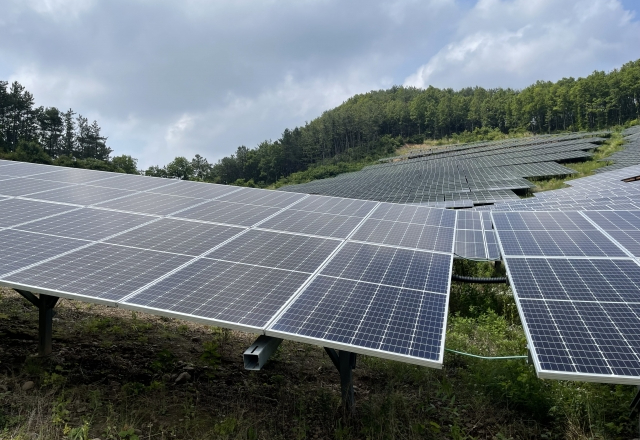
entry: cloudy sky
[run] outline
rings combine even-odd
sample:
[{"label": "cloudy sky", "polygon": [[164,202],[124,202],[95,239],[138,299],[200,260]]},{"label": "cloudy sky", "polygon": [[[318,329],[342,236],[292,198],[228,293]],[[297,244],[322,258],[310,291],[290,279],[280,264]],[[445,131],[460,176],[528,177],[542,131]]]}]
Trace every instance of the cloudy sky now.
[{"label": "cloudy sky", "polygon": [[139,166],[162,165],[180,155],[190,158],[198,152],[213,162],[233,152],[239,145],[254,146],[264,139],[278,139],[282,131],[305,123],[355,94],[402,84],[420,87],[432,86],[458,88],[472,86],[522,88],[539,79],[554,81],[567,76],[582,77],[596,70],[610,70],[640,57],[640,3],[636,0],[340,0],[236,0],[232,2],[193,0],[0,0],[0,79],[20,82],[35,95],[36,104],[71,109],[99,122],[116,154],[130,154],[139,159]]}]

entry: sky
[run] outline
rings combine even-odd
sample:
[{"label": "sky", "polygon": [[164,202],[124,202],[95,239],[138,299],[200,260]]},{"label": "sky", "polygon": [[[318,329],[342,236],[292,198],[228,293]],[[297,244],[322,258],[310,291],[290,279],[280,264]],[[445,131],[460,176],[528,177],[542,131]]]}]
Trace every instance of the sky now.
[{"label": "sky", "polygon": [[595,70],[609,71],[640,57],[640,0],[264,0],[207,1],[199,0],[0,0],[0,80],[18,81],[34,94],[36,105],[73,110],[99,123],[115,155],[128,154],[138,159],[140,168],[166,164],[177,156],[202,155],[212,163],[234,152],[239,145],[254,147],[262,140],[277,140],[285,129],[302,125],[357,94],[398,85],[457,89],[470,86],[523,88],[536,81],[586,76]]}]

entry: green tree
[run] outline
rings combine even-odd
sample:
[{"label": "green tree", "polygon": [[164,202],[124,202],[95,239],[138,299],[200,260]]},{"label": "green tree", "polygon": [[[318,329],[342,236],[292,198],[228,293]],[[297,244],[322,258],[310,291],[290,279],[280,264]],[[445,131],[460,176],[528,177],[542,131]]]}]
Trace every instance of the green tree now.
[{"label": "green tree", "polygon": [[187,180],[191,179],[194,175],[194,170],[192,166],[191,162],[184,157],[177,157],[166,166],[166,173],[167,177],[173,178],[177,178],[181,180]]},{"label": "green tree", "polygon": [[129,155],[119,155],[121,156],[116,156],[111,159],[111,162],[117,171],[129,174],[139,174],[137,167],[137,160]]}]

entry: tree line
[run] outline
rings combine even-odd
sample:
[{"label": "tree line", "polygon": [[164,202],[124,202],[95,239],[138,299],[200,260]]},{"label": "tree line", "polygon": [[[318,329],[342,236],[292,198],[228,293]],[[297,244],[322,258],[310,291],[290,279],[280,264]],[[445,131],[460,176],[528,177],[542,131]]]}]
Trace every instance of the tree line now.
[{"label": "tree line", "polygon": [[184,158],[178,158],[166,167],[152,167],[145,172],[149,175],[183,177],[221,183],[266,186],[302,174],[324,175],[338,163],[368,162],[392,153],[399,145],[448,138],[466,140],[493,139],[502,135],[513,135],[528,132],[534,134],[568,131],[595,130],[622,124],[640,117],[640,59],[608,72],[596,71],[584,78],[564,78],[556,82],[539,81],[521,90],[495,88],[469,87],[456,91],[452,89],[399,87],[356,95],[301,127],[285,130],[279,140],[261,142],[256,148],[238,147],[236,153],[211,164],[199,156],[190,162]]},{"label": "tree line", "polygon": [[[235,153],[212,164],[199,154],[191,160],[180,156],[165,166],[153,166],[144,171],[146,175],[230,184],[262,186],[303,181],[355,169],[378,158],[392,154],[401,145],[445,138],[462,140],[489,139],[529,132],[535,134],[568,131],[594,130],[623,124],[640,117],[640,59],[608,72],[596,71],[584,78],[564,78],[556,82],[539,81],[521,90],[497,88],[468,87],[458,90],[430,87],[423,89],[396,86],[391,88],[357,95],[300,127],[285,130],[277,141],[264,141],[254,148],[239,146]],[[62,112],[56,108],[34,107],[33,96],[15,81],[12,85],[0,80],[0,157],[64,165],[135,173],[137,161],[129,156],[113,157],[97,122],[89,123],[87,119],[70,110]]]},{"label": "tree line", "polygon": [[33,95],[22,85],[17,82],[10,84],[6,81],[0,81],[0,158],[14,160],[129,173],[138,173],[136,159],[126,155],[111,157],[112,149],[106,145],[107,137],[103,135],[97,121],[90,123],[88,119],[70,109],[64,112],[55,107],[35,107]]}]

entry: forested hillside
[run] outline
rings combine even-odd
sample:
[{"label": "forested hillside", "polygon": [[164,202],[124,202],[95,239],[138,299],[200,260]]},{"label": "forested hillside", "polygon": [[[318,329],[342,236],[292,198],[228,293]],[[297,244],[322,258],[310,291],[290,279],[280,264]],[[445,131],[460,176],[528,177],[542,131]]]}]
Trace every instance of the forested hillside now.
[{"label": "forested hillside", "polygon": [[[555,82],[539,81],[523,90],[503,89],[465,88],[457,91],[432,87],[425,89],[398,87],[357,95],[301,127],[285,130],[279,140],[262,142],[256,148],[238,147],[235,153],[212,164],[198,154],[192,161],[180,156],[165,166],[152,166],[144,173],[153,176],[200,180],[211,182],[255,186],[302,182],[355,170],[378,158],[392,154],[405,143],[421,143],[426,140],[452,139],[462,141],[500,138],[509,135],[549,133],[563,131],[595,130],[621,124],[640,117],[640,60],[628,63],[610,72],[595,72],[585,78],[565,78]],[[64,112],[54,107],[35,107],[33,95],[17,82],[0,81],[0,158],[124,172],[137,173],[136,160],[128,156],[111,157],[112,152],[97,122],[90,123],[86,118],[69,110]]]},{"label": "forested hillside", "polygon": [[16,81],[9,85],[6,81],[0,81],[0,158],[6,159],[121,172],[137,173],[136,160],[126,155],[111,157],[112,149],[106,145],[107,137],[103,135],[97,121],[89,123],[88,119],[70,109],[64,113],[55,107],[34,107],[34,96]]},{"label": "forested hillside", "polygon": [[459,90],[434,88],[422,89],[399,87],[357,95],[301,127],[286,129],[279,140],[263,142],[255,148],[239,147],[234,155],[224,158],[212,167],[203,157],[190,162],[183,158],[169,167],[153,167],[146,171],[148,175],[165,176],[194,176],[203,180],[224,183],[268,185],[297,172],[303,172],[302,180],[324,177],[350,170],[344,163],[364,162],[393,153],[404,142],[420,143],[427,139],[455,138],[460,140],[493,139],[506,135],[529,132],[534,134],[564,131],[595,130],[621,124],[640,117],[640,59],[607,73],[597,71],[584,78],[565,78],[555,82],[540,81],[522,90],[502,89],[466,88]]}]

